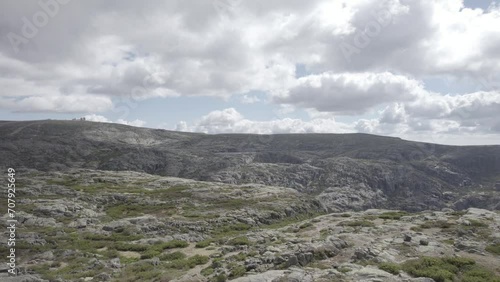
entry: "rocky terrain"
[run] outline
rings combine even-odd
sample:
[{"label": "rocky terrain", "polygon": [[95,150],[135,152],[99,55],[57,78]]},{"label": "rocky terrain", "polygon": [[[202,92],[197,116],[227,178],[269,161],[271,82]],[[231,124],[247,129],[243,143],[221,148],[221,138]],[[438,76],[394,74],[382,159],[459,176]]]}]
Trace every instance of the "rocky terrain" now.
[{"label": "rocky terrain", "polygon": [[0,276],[1,281],[284,281],[500,281],[500,212],[474,208],[458,211],[446,208],[442,210],[411,213],[391,210],[373,209],[357,212],[348,211],[332,213],[312,195],[304,194],[293,189],[255,184],[240,185],[205,182],[133,172],[117,172],[81,169],[74,169],[64,172],[45,172],[28,169],[18,171],[17,210],[18,230],[17,247],[19,277],[8,278],[4,264]]},{"label": "rocky terrain", "polygon": [[[256,281],[438,281],[500,281],[500,146],[445,146],[363,134],[204,135],[81,121],[27,121],[23,122],[0,122],[0,166],[16,168],[17,277],[8,277],[6,263],[0,269],[0,281]],[[2,238],[2,254],[10,252],[6,244],[8,230]],[[7,210],[7,201],[1,201],[0,209]],[[8,215],[3,215],[2,224],[7,225]]]},{"label": "rocky terrain", "polygon": [[493,210],[500,209],[500,146],[447,146],[407,141],[401,139],[362,134],[303,134],[257,135],[229,134],[213,135],[185,133],[133,127],[114,124],[78,121],[47,121],[0,122],[0,167],[23,167],[46,171],[63,171],[74,168],[82,168],[115,171],[136,171],[157,175],[231,184],[258,184],[291,188],[304,194],[313,195],[331,212],[347,210],[363,210],[371,208],[399,209],[410,211],[445,208],[464,209],[471,207],[485,208]]}]

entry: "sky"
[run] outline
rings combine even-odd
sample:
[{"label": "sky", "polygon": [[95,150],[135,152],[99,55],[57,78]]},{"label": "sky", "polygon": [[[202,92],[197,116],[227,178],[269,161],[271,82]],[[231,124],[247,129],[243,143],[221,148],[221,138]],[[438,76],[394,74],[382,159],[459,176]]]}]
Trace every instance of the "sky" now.
[{"label": "sky", "polygon": [[459,145],[500,144],[500,4],[493,1],[423,0],[276,0],[272,1],[214,0],[133,1],[129,0],[46,0],[28,1],[0,0],[0,120],[69,119],[84,117],[89,121],[111,122],[153,128],[204,133],[367,133],[435,143]]}]

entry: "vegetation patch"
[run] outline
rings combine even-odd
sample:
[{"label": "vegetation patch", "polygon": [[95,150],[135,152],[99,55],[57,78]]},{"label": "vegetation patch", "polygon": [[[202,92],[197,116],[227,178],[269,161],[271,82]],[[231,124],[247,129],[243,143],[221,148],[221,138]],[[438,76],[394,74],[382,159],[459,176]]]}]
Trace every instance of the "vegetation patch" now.
[{"label": "vegetation patch", "polygon": [[184,259],[179,259],[173,260],[167,263],[166,266],[168,268],[183,270],[187,270],[193,268],[198,265],[202,265],[207,264],[210,259],[206,256],[197,255]]},{"label": "vegetation patch", "polygon": [[385,212],[379,215],[378,217],[382,219],[397,220],[401,219],[401,217],[408,215],[408,213],[403,211],[392,211],[390,212]]},{"label": "vegetation patch", "polygon": [[500,277],[495,275],[490,271],[482,267],[477,265],[473,259],[458,257],[445,257],[441,258],[429,257],[423,257],[418,259],[408,261],[402,264],[402,269],[406,272],[415,277],[428,277],[433,279],[437,282],[449,282],[454,281],[475,282],[473,281],[495,282],[500,281]]},{"label": "vegetation patch", "polygon": [[486,247],[485,250],[493,254],[500,255],[500,243],[495,243],[497,244],[493,244]]},{"label": "vegetation patch", "polygon": [[359,227],[373,227],[376,225],[372,222],[367,220],[358,220],[354,221],[344,221],[339,223],[338,225],[342,226]]},{"label": "vegetation patch", "polygon": [[201,241],[196,243],[195,247],[198,248],[205,248],[209,246],[213,241],[214,240],[208,239]]},{"label": "vegetation patch", "polygon": [[246,236],[239,236],[241,237],[237,237],[230,240],[228,242],[229,245],[237,246],[240,245],[251,245],[251,243]]},{"label": "vegetation patch", "polygon": [[399,273],[401,269],[402,268],[398,265],[400,264],[386,262],[378,265],[378,268],[382,270],[392,274],[395,275],[399,274]]}]

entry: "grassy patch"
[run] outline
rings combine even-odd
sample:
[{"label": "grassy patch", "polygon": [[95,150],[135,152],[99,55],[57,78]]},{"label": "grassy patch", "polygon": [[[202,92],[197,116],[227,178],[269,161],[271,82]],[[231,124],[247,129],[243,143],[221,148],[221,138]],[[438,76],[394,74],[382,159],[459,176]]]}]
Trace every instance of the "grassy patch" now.
[{"label": "grassy patch", "polygon": [[373,222],[365,220],[358,220],[354,221],[344,221],[339,223],[338,225],[342,226],[359,227],[374,227],[375,225]]},{"label": "grassy patch", "polygon": [[485,250],[493,254],[500,255],[500,243],[495,243],[497,244],[493,244],[486,247]]},{"label": "grassy patch", "polygon": [[450,222],[446,221],[428,221],[418,226],[423,229],[439,228],[443,229],[447,229],[451,228],[454,224]]},{"label": "grassy patch", "polygon": [[385,212],[379,215],[378,217],[382,219],[398,220],[402,218],[401,217],[408,215],[408,213],[403,211],[392,211],[390,212]]},{"label": "grassy patch", "polygon": [[378,268],[394,275],[400,274],[399,273],[401,269],[401,268],[398,264],[386,262],[378,265]]},{"label": "grassy patch", "polygon": [[189,243],[185,241],[179,240],[173,240],[168,242],[160,244],[163,250],[167,249],[180,248],[184,248],[190,245],[189,244]]},{"label": "grassy patch", "polygon": [[246,236],[239,236],[241,237],[237,237],[230,240],[228,242],[229,245],[237,246],[240,245],[251,245],[251,243]]},{"label": "grassy patch", "polygon": [[240,265],[233,267],[230,272],[229,277],[230,279],[234,279],[243,276],[246,272],[246,268],[244,266]]},{"label": "grassy patch", "polygon": [[186,256],[184,253],[180,252],[176,252],[164,254],[159,257],[161,261],[167,261],[180,260],[186,258]]},{"label": "grassy patch", "polygon": [[201,241],[196,243],[195,247],[198,248],[205,248],[209,246],[213,241],[214,240],[208,239]]},{"label": "grassy patch", "polygon": [[343,266],[343,267],[338,268],[338,271],[342,273],[347,273],[351,271],[352,271],[352,269],[348,267]]},{"label": "grassy patch", "polygon": [[445,257],[441,258],[429,257],[424,257],[417,259],[408,261],[402,264],[402,269],[406,272],[415,277],[428,277],[433,279],[437,282],[460,281],[474,282],[475,281],[493,282],[500,281],[500,277],[495,275],[490,271],[476,264],[474,260],[468,258],[456,257]]},{"label": "grassy patch", "polygon": [[185,259],[181,259],[173,260],[167,263],[166,266],[168,268],[183,270],[187,270],[193,268],[198,265],[202,265],[207,264],[210,259],[206,256],[196,255]]}]

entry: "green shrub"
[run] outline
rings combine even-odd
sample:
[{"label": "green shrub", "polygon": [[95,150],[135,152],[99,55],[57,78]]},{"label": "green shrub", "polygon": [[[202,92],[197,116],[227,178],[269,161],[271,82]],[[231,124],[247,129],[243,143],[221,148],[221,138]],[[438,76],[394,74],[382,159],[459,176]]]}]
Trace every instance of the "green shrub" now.
[{"label": "green shrub", "polygon": [[398,220],[402,217],[408,214],[406,213],[408,212],[400,211],[390,211],[392,212],[387,212],[383,213],[378,216],[379,218],[384,219]]},{"label": "green shrub", "polygon": [[184,259],[179,259],[173,260],[166,265],[167,268],[177,269],[181,270],[185,270],[193,268],[198,265],[202,265],[207,263],[209,261],[209,257],[205,256],[197,255]]},{"label": "green shrub", "polygon": [[418,259],[408,261],[402,264],[402,269],[406,272],[415,277],[428,277],[433,279],[437,282],[459,281],[466,282],[496,282],[500,281],[500,277],[496,276],[490,271],[477,265],[473,259],[458,257],[447,257],[441,258],[427,257],[423,257]]},{"label": "green shrub", "polygon": [[486,247],[485,250],[493,254],[500,255],[500,243],[495,243],[497,244],[493,244]]},{"label": "green shrub", "polygon": [[202,269],[200,273],[204,276],[208,276],[213,274],[214,273],[214,269],[211,267],[206,267],[208,268],[204,268],[203,271]]},{"label": "green shrub", "polygon": [[113,248],[119,251],[129,251],[142,252],[148,250],[149,246],[148,245],[134,244],[133,244],[118,242],[113,245]]},{"label": "green shrub", "polygon": [[427,221],[420,225],[419,227],[423,229],[437,228],[448,229],[452,227],[454,225],[450,222],[444,221]]},{"label": "green shrub", "polygon": [[305,223],[299,226],[299,229],[306,229],[306,228],[314,226],[311,222],[306,222],[308,223]]},{"label": "green shrub", "polygon": [[479,220],[469,219],[468,221],[470,222],[470,226],[475,227],[484,228],[482,227],[486,228],[484,227],[489,227],[489,225],[488,224],[484,222]]},{"label": "green shrub", "polygon": [[141,255],[141,259],[150,259],[154,257],[158,257],[161,253],[162,252],[156,249],[151,248],[142,254]]},{"label": "green shrub", "polygon": [[244,266],[240,265],[236,266],[237,267],[232,268],[230,273],[229,278],[233,279],[236,278],[243,276],[246,272],[246,268]]},{"label": "green shrub", "polygon": [[164,254],[159,257],[161,261],[169,261],[178,260],[186,258],[186,256],[184,253],[180,252],[176,252]]},{"label": "green shrub", "polygon": [[209,239],[205,240],[204,240],[196,243],[195,247],[198,248],[205,248],[209,246],[213,241]]},{"label": "green shrub", "polygon": [[242,245],[249,245],[251,244],[247,237],[243,236],[239,237],[237,237],[230,240],[229,240],[228,244],[231,245],[235,246]]},{"label": "green shrub", "polygon": [[373,227],[376,225],[372,222],[367,220],[358,220],[354,221],[344,221],[339,223],[339,225],[343,226],[358,227]]},{"label": "green shrub", "polygon": [[386,262],[387,263],[382,263],[377,267],[380,269],[387,272],[395,275],[399,274],[399,273],[401,269],[399,265],[394,263],[390,263]]},{"label": "green shrub", "polygon": [[165,250],[165,249],[182,248],[189,246],[189,243],[185,241],[179,240],[173,240],[168,242],[162,243],[159,244],[158,248]]},{"label": "green shrub", "polygon": [[227,281],[227,278],[225,274],[220,274],[214,277],[209,281],[213,282],[223,282]]},{"label": "green shrub", "polygon": [[347,273],[351,271],[352,271],[352,269],[348,267],[342,266],[344,267],[341,267],[337,270],[342,273]]}]

